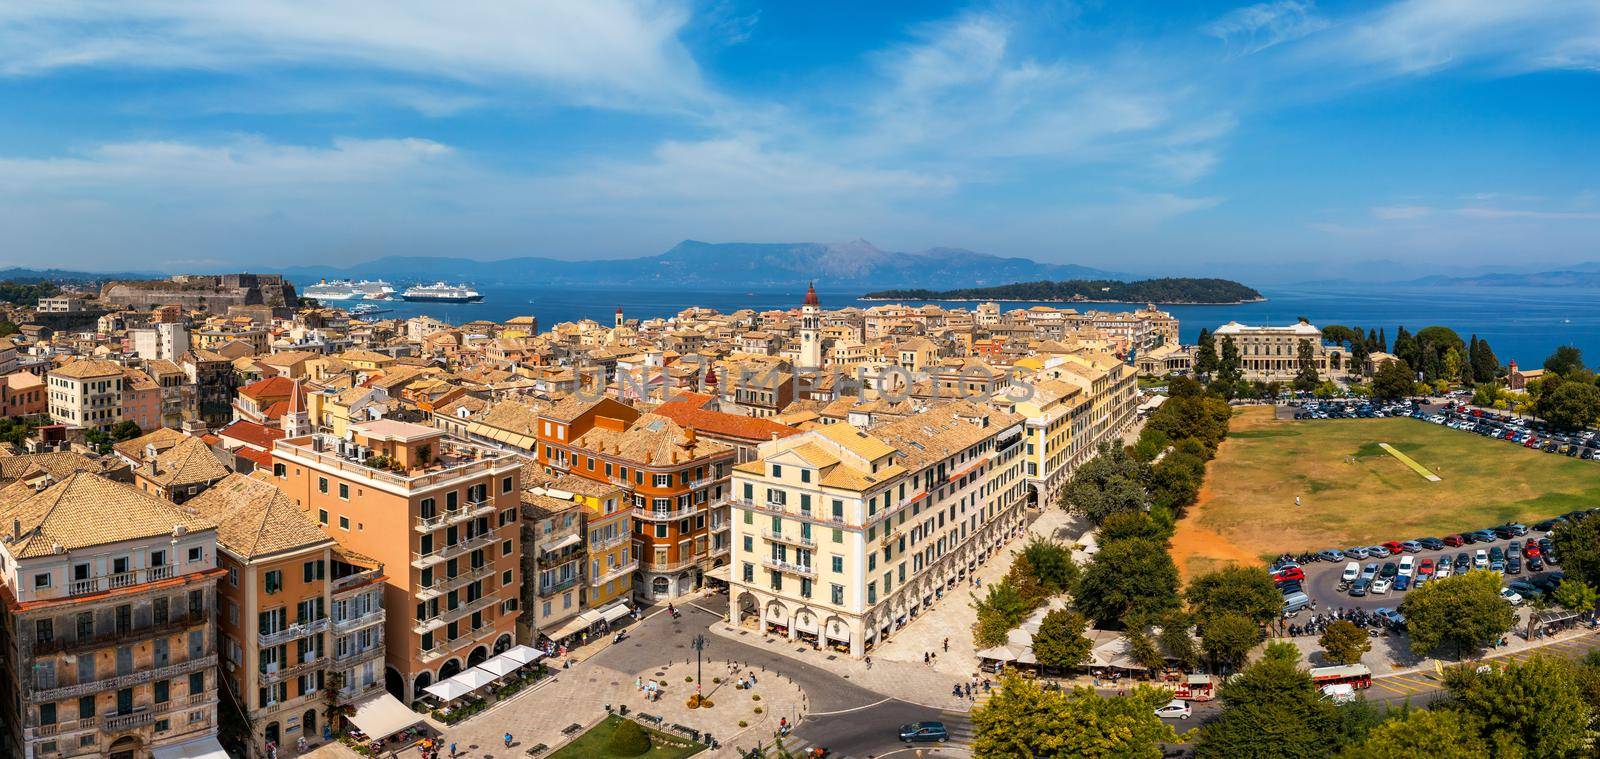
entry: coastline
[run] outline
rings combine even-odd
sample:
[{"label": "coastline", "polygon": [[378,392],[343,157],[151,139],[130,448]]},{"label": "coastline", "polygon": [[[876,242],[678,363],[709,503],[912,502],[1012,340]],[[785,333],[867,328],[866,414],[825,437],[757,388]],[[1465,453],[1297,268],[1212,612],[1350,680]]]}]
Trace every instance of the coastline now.
[{"label": "coastline", "polygon": [[1232,306],[1266,302],[1269,298],[1261,297],[1247,300],[1225,301],[1163,301],[1108,299],[1079,299],[983,298],[921,298],[899,297],[877,297],[859,296],[856,301],[882,302],[903,301],[973,303],[991,302],[1000,303],[1093,303],[1116,304],[1135,304],[1148,303],[1154,305],[1211,306]]}]

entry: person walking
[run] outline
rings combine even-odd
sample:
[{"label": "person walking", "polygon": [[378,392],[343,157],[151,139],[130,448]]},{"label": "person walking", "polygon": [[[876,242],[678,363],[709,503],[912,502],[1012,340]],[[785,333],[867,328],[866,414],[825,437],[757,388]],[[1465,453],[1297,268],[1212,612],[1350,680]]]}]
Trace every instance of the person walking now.
[{"label": "person walking", "polygon": [[504,744],[507,749],[512,748],[513,738],[511,733],[508,732],[504,734]]},{"label": "person walking", "polygon": [[949,648],[949,638],[945,637],[943,640],[943,648],[944,652],[948,652]]}]

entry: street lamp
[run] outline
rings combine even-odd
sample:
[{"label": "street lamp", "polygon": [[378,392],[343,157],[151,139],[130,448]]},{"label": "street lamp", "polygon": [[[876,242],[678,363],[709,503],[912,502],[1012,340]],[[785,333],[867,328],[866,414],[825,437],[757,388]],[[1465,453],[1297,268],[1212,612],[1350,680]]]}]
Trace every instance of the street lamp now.
[{"label": "street lamp", "polygon": [[696,653],[697,676],[696,676],[697,702],[703,700],[701,692],[702,688],[702,673],[701,667],[702,653],[706,642],[704,634],[697,634],[691,643],[691,646]]}]

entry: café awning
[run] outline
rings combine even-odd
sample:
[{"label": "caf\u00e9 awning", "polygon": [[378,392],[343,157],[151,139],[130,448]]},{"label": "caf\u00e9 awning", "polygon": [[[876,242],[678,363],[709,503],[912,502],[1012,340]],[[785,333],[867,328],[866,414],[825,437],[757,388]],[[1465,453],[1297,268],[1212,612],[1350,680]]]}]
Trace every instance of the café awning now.
[{"label": "caf\u00e9 awning", "polygon": [[614,622],[626,616],[631,613],[631,608],[626,601],[616,604],[602,611],[601,618],[607,622]]},{"label": "caf\u00e9 awning", "polygon": [[385,692],[355,704],[353,713],[348,717],[369,739],[378,740],[386,738],[400,731],[424,721],[424,717],[412,711],[393,696]]},{"label": "caf\u00e9 awning", "polygon": [[153,759],[229,759],[227,755],[214,735],[178,744],[153,748],[152,753]]},{"label": "caf\u00e9 awning", "polygon": [[518,644],[503,652],[500,656],[514,660],[522,664],[526,664],[534,662],[544,657],[544,653],[529,646]]},{"label": "caf\u00e9 awning", "polygon": [[476,667],[486,672],[496,678],[503,677],[515,671],[523,665],[515,660],[508,658],[503,654],[491,658]]},{"label": "caf\u00e9 awning", "polygon": [[450,702],[470,693],[472,689],[460,683],[448,679],[425,687],[423,691],[445,703]]}]

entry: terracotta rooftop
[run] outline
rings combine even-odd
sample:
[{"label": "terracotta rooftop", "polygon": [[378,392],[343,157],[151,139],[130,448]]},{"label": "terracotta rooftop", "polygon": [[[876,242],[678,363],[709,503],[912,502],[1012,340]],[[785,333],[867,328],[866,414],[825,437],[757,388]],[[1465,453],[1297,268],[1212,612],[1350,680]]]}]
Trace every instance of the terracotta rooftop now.
[{"label": "terracotta rooftop", "polygon": [[206,443],[198,438],[189,437],[157,456],[154,462],[147,462],[138,469],[139,476],[164,487],[177,487],[214,482],[227,476],[230,472],[216,457]]},{"label": "terracotta rooftop", "polygon": [[217,542],[226,550],[247,560],[268,555],[328,544],[334,542],[298,506],[290,497],[271,482],[234,473],[229,475],[199,495],[187,501],[184,507],[217,524]]},{"label": "terracotta rooftop", "polygon": [[54,376],[79,379],[94,378],[121,375],[124,371],[124,367],[116,362],[102,359],[79,359],[53,369],[48,373]]},{"label": "terracotta rooftop", "polygon": [[682,427],[691,428],[709,435],[758,442],[800,434],[794,428],[768,419],[732,414],[706,409],[691,401],[674,400],[658,406],[652,413],[669,418]]},{"label": "terracotta rooftop", "polygon": [[69,551],[124,541],[170,535],[176,526],[195,531],[215,529],[215,523],[162,499],[87,472],[77,472],[37,493],[24,483],[14,483],[0,491],[0,524],[20,523],[21,538],[10,539],[8,550],[14,557],[25,558],[51,555],[58,547]]}]

